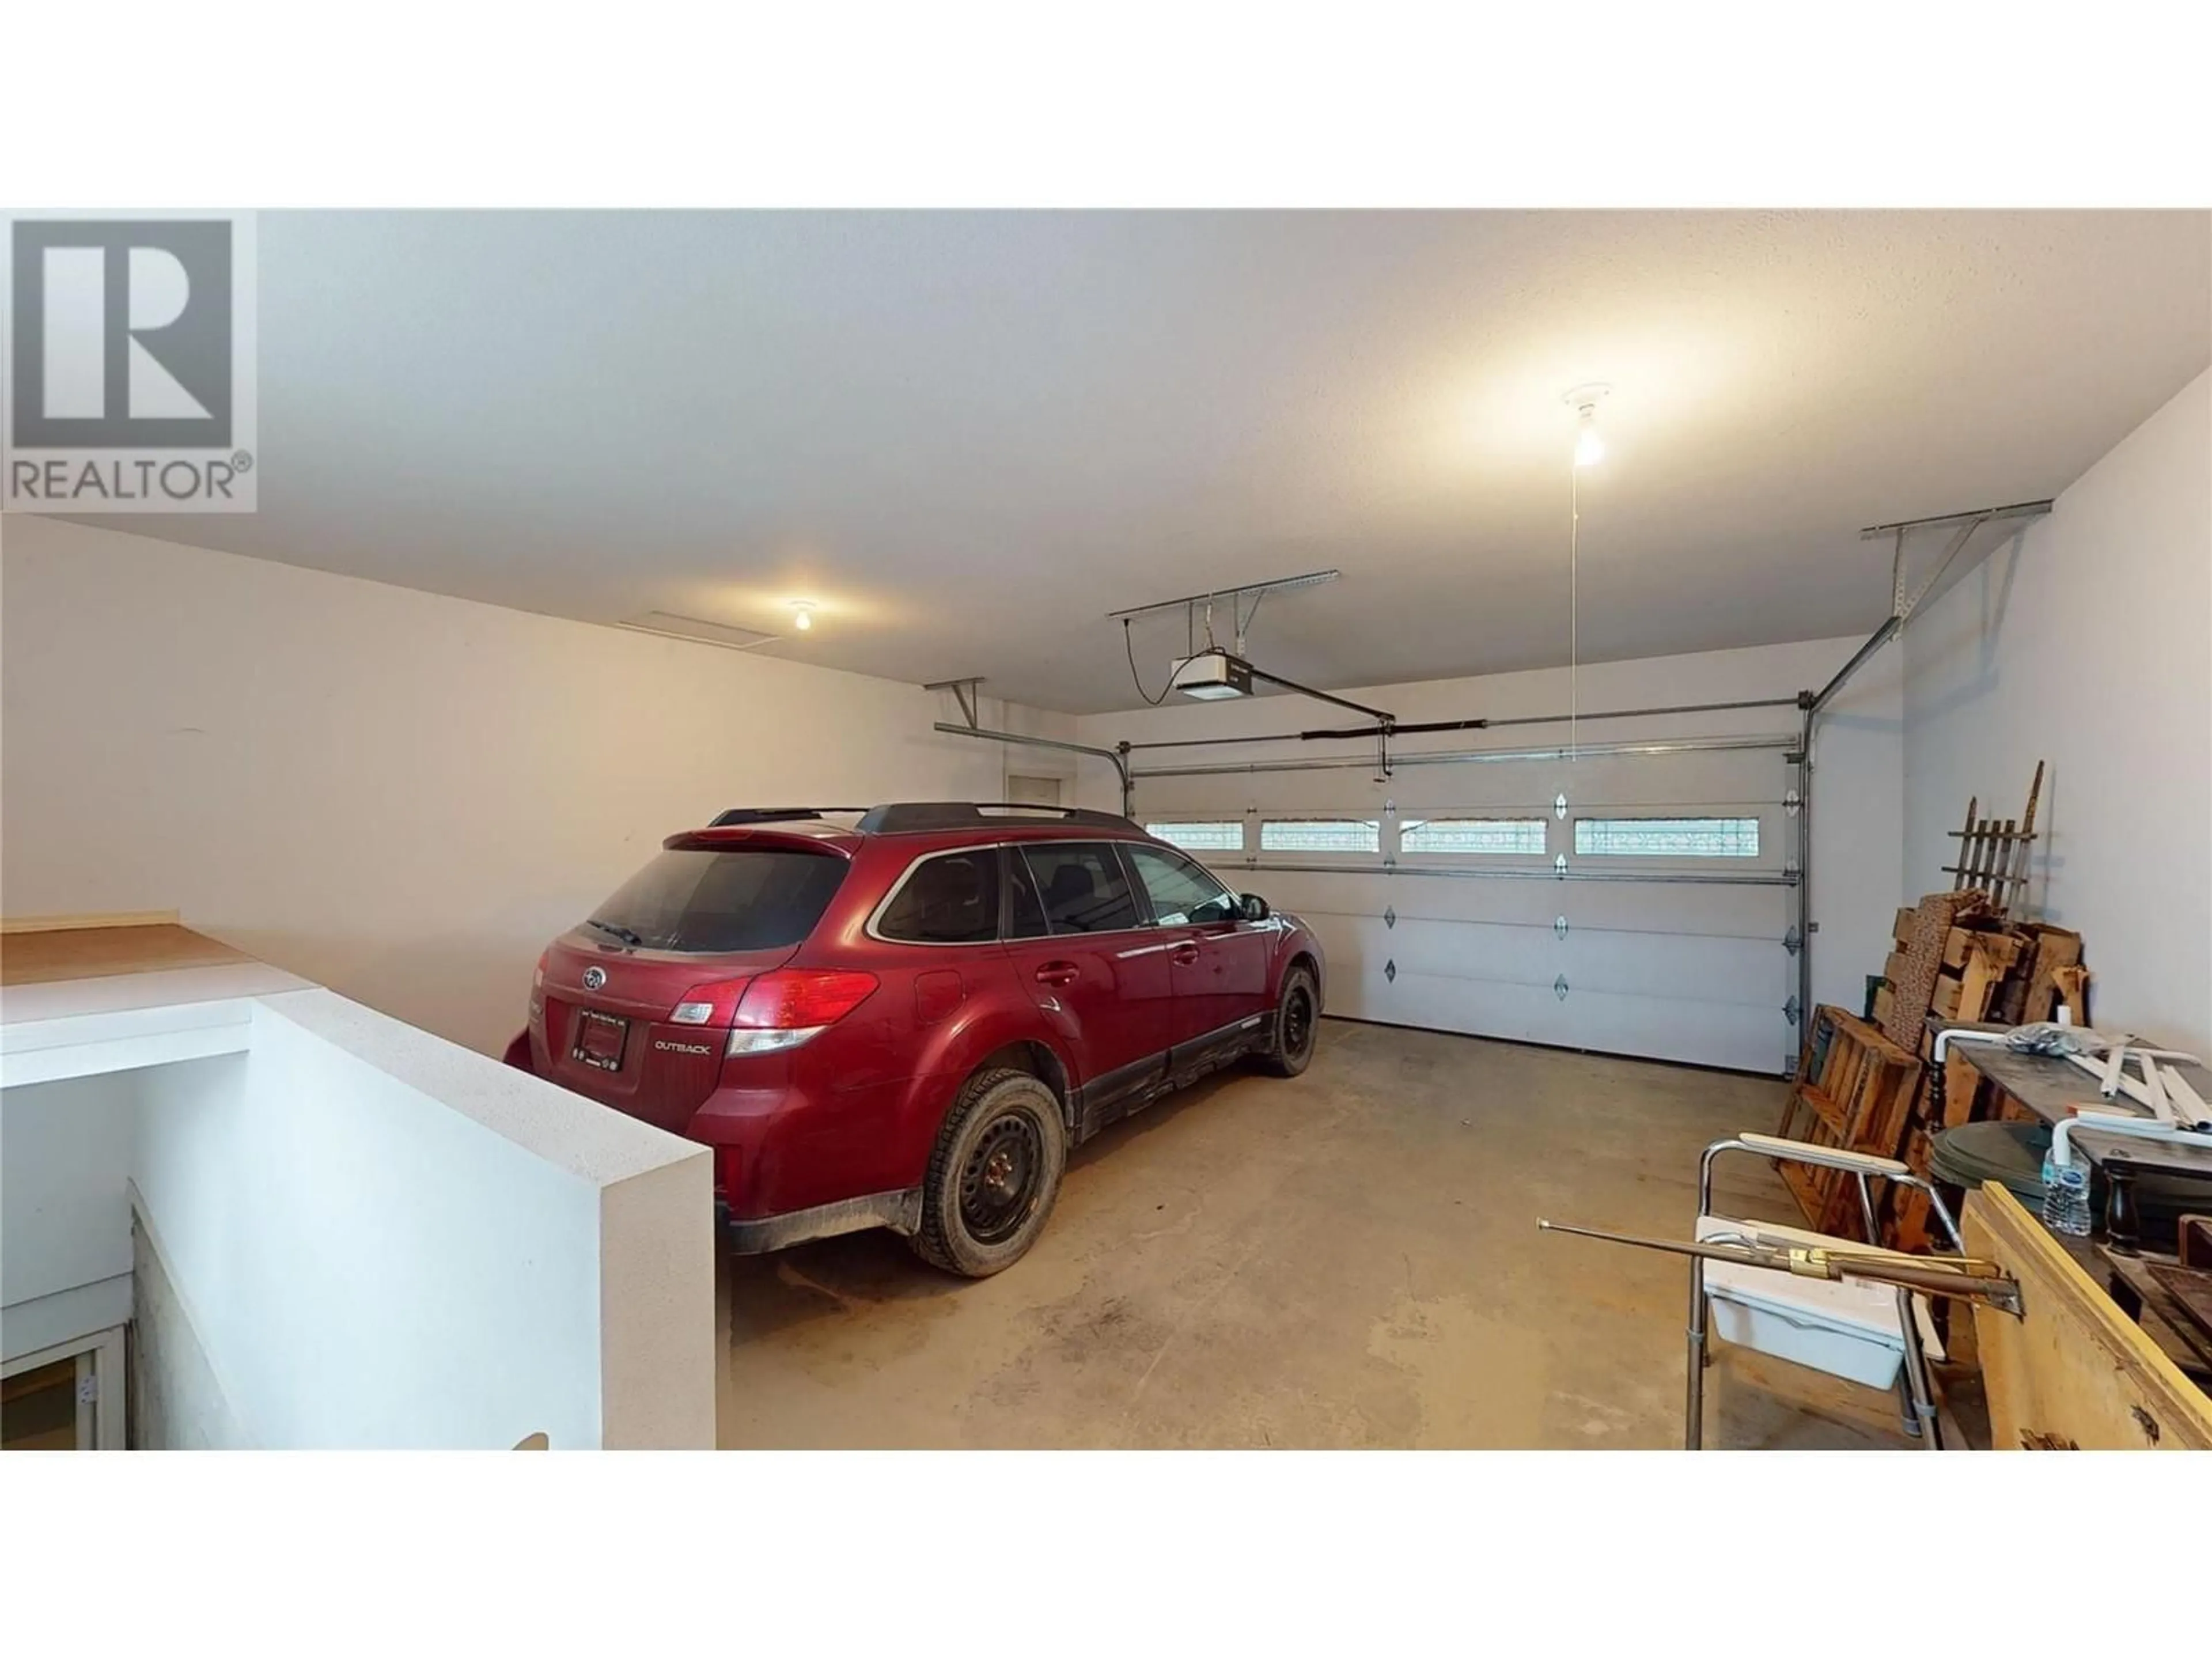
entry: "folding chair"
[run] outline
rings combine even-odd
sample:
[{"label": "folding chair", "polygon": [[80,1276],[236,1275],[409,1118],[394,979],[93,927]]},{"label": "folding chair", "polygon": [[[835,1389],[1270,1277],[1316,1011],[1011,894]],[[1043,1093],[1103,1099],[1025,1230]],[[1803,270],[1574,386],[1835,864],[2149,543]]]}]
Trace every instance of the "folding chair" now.
[{"label": "folding chair", "polygon": [[[1930,1449],[1942,1449],[1929,1358],[1943,1357],[1923,1297],[1908,1290],[1852,1281],[1830,1281],[1747,1266],[1691,1258],[1685,1448],[1698,1450],[1703,1441],[1703,1372],[1711,1361],[1708,1336],[1714,1330],[1731,1343],[1873,1387],[1899,1390],[1905,1431]],[[1966,1254],[1955,1221],[1936,1188],[1897,1160],[1748,1132],[1709,1145],[1701,1158],[1696,1237],[1700,1240],[1767,1242],[1785,1247],[1819,1246],[1866,1255],[1874,1245],[1768,1223],[1714,1215],[1711,1191],[1714,1165],[1722,1153],[1740,1152],[1837,1170],[1854,1176],[1869,1241],[1880,1237],[1869,1180],[1877,1178],[1923,1191],[1954,1254]]]}]

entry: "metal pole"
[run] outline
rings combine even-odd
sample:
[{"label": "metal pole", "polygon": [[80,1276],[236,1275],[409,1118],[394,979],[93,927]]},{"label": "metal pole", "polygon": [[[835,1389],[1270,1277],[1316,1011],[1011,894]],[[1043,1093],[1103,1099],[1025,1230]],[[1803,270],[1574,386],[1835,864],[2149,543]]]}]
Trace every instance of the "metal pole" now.
[{"label": "metal pole", "polygon": [[[1400,738],[1426,730],[1498,727],[1568,722],[1571,719],[1596,720],[1801,707],[1799,697],[1794,696],[1601,711],[1571,715],[1564,714],[1452,721],[1401,723],[1393,727],[1393,735]],[[1129,746],[1133,750],[1265,744],[1282,742],[1361,738],[1376,735],[1370,730],[1341,732],[1316,731],[1132,743]]]},{"label": "metal pole", "polygon": [[1491,719],[1488,723],[1492,728],[1519,726],[1652,716],[1735,711],[1798,706],[1795,696],[1717,702],[1579,713],[1576,714],[1555,714]]},{"label": "metal pole", "polygon": [[1903,619],[1893,614],[1878,626],[1869,638],[1822,690],[1813,696],[1808,709],[1808,714],[1819,714],[1862,666],[1899,631]]},{"label": "metal pole", "polygon": [[1680,872],[1649,872],[1589,870],[1571,867],[1563,872],[1555,867],[1473,867],[1342,863],[1334,864],[1252,860],[1237,867],[1267,872],[1431,877],[1465,879],[1515,879],[1683,884],[1778,886],[1796,884],[1796,878],[1787,872],[1753,874]]},{"label": "metal pole", "polygon": [[1124,817],[1129,814],[1132,805],[1132,775],[1124,756],[1116,750],[1053,738],[939,721],[933,728],[940,733],[1063,750],[1103,759],[1113,764],[1121,781]]},{"label": "metal pole", "polygon": [[1304,696],[1364,714],[1377,721],[1380,727],[1386,728],[1395,722],[1395,716],[1389,712],[1306,686],[1252,665],[1249,672],[1254,679],[1265,681]]},{"label": "metal pole", "polygon": [[1899,532],[1957,524],[1969,520],[1978,522],[2017,518],[2042,516],[2052,511],[2055,501],[2048,498],[2007,506],[1882,524],[1863,528],[1859,533],[1862,539],[1872,539],[1893,535]]},{"label": "metal pole", "polygon": [[1797,918],[1798,938],[1796,1004],[1799,1011],[1793,1034],[1790,1074],[1796,1078],[1812,1019],[1811,970],[1814,927],[1811,896],[1811,819],[1814,805],[1812,750],[1814,711],[1808,706],[1803,715],[1800,746],[1796,753],[1800,799],[1797,830],[1798,873],[1794,902]]},{"label": "metal pole", "polygon": [[[1566,759],[1572,754],[1579,757],[1652,755],[1695,751],[1794,749],[1800,740],[1794,735],[1691,738],[1644,743],[1584,744],[1571,751],[1563,747],[1521,750],[1480,750],[1392,754],[1393,769],[1418,765]],[[1258,762],[1135,769],[1132,778],[1182,777],[1363,769],[1373,764],[1369,757]]]},{"label": "metal pole", "polygon": [[1233,603],[1243,594],[1291,591],[1328,582],[1340,577],[1340,570],[1332,568],[1291,577],[1239,584],[1200,593],[1107,612],[1108,620],[1133,618],[1156,611],[1206,604],[1227,595]]}]

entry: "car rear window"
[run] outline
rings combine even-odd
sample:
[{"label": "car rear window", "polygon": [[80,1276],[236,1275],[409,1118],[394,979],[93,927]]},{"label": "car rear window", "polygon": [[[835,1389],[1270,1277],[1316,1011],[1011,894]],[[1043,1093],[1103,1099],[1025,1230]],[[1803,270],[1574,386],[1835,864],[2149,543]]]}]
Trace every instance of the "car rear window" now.
[{"label": "car rear window", "polygon": [[690,848],[664,850],[592,913],[592,922],[641,949],[708,953],[757,951],[797,945],[816,927],[848,872],[847,861],[832,854],[766,848],[725,851]]}]

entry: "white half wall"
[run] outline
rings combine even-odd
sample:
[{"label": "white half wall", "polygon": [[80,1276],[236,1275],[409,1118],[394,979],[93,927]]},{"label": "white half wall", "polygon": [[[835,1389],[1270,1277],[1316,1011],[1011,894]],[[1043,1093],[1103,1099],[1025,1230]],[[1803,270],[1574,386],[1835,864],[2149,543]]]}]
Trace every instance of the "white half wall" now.
[{"label": "white half wall", "polygon": [[0,993],[0,1165],[4,1165],[4,1335],[10,1357],[133,1319],[138,1444],[164,1447],[505,1448],[542,1431],[555,1447],[709,1447],[714,1443],[714,1247],[709,1155],[704,1149],[331,993],[252,963],[14,987]]},{"label": "white half wall", "polygon": [[2053,512],[1991,555],[1914,618],[1906,634],[1905,847],[1908,886],[1939,887],[1970,795],[2002,816],[2019,811],[2038,761],[2047,763],[2032,863],[2033,910],[2084,935],[2094,1021],[2212,1053],[2212,374],[2201,374],[2057,498]]},{"label": "white half wall", "polygon": [[[1861,1008],[1867,975],[1879,974],[1889,950],[1893,916],[1906,890],[1901,854],[1903,713],[1899,650],[1891,647],[1869,660],[1823,717],[1816,740],[1813,824],[1813,993],[1817,1000]],[[1575,706],[1590,711],[1793,696],[1823,686],[1863,642],[1863,636],[1583,665],[1576,678]],[[1224,737],[1362,724],[1360,716],[1293,695],[1202,705],[1179,698],[1164,707],[1081,717],[1079,740],[1109,747],[1116,742]],[[1350,690],[1342,695],[1391,711],[1402,723],[1474,717],[1501,719],[1562,713],[1570,707],[1569,672],[1563,668]],[[1795,732],[1802,718],[1793,707],[1619,720],[1580,720],[1575,735],[1583,743]],[[1372,753],[1373,744],[1316,743],[1146,751],[1134,757],[1138,769]],[[1531,747],[1566,743],[1565,723],[1405,738],[1396,750]],[[1673,764],[1659,758],[1567,763],[1529,781],[1547,800],[1556,787],[1574,797],[1578,767],[1584,788],[1614,788],[1637,768]],[[1119,808],[1118,788],[1109,767],[1086,761],[1081,776],[1084,804]],[[1755,791],[1778,799],[1794,775],[1777,754],[1764,757]],[[1334,775],[1376,805],[1394,791],[1358,771]],[[1869,557],[1876,611],[1890,576],[1886,558]],[[1504,893],[1525,883],[1448,883]],[[1160,684],[1166,665],[1142,663],[1150,686]],[[1264,619],[1253,653],[1266,662]],[[1140,817],[1148,797],[1141,782],[1136,796]],[[1423,769],[1494,773],[1486,767]]]},{"label": "white half wall", "polygon": [[75,1079],[0,1092],[0,1359],[13,1359],[125,1322],[131,1314],[131,1255],[128,1193],[135,1120],[129,1104],[94,1079]]},{"label": "white half wall", "polygon": [[[1001,799],[1009,757],[1005,746],[932,733],[933,720],[956,718],[951,696],[890,681],[540,616],[53,520],[11,515],[4,522],[0,690],[6,711],[4,796],[0,796],[0,908],[13,915],[178,909],[193,927],[421,1027],[495,1054],[522,1024],[530,969],[544,944],[585,915],[673,833],[735,804],[848,805],[899,799]],[[1068,736],[1071,719],[992,702],[983,724]],[[1046,771],[1036,750],[1013,750],[1012,770]]]}]

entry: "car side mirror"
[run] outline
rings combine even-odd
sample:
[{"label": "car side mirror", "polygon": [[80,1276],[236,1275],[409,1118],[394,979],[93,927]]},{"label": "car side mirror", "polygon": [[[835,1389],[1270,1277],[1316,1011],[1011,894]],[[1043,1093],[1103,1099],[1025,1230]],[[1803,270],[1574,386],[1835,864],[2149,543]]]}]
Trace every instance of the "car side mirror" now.
[{"label": "car side mirror", "polygon": [[1267,920],[1271,914],[1267,901],[1259,895],[1248,893],[1241,896],[1239,901],[1243,919],[1248,921],[1257,922]]}]

